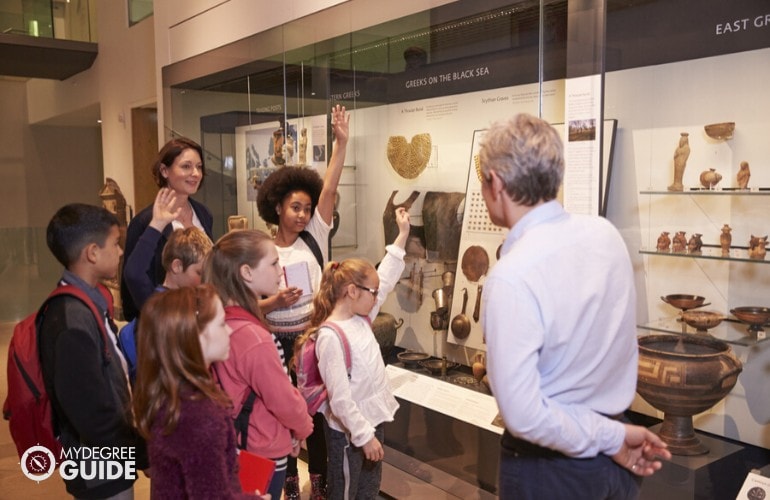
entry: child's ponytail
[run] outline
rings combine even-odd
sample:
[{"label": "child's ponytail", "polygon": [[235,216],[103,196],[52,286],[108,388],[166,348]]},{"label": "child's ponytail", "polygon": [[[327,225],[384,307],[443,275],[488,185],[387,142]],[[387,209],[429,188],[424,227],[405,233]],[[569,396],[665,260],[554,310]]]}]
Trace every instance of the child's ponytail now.
[{"label": "child's ponytail", "polygon": [[314,308],[310,320],[310,325],[296,340],[294,344],[294,354],[292,357],[290,369],[296,368],[296,360],[300,357],[303,346],[310,336],[317,332],[320,326],[329,316],[333,310],[337,299],[334,286],[335,280],[334,274],[338,271],[341,264],[335,261],[331,261],[324,267],[319,288],[313,299],[313,304]]},{"label": "child's ponytail", "polygon": [[[295,340],[293,360],[298,359],[304,344],[310,336],[316,333],[320,327],[332,313],[339,299],[343,298],[346,286],[352,283],[362,283],[369,274],[377,272],[373,266],[365,260],[358,258],[352,258],[339,262],[331,261],[324,268],[319,289],[313,300],[314,309],[310,319],[310,327]],[[294,360],[291,367],[294,368]]]}]

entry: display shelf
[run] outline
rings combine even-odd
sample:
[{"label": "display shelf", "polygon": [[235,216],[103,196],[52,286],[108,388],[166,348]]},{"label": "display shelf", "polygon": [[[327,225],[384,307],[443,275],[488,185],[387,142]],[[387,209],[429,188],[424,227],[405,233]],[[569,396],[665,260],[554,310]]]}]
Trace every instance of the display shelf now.
[{"label": "display shelf", "polygon": [[649,189],[640,191],[641,195],[671,195],[680,196],[685,195],[690,196],[694,195],[707,196],[770,196],[770,188],[763,188],[751,188],[746,190],[742,190],[735,188],[720,189],[690,188],[684,191],[674,191]]},{"label": "display shelf", "polygon": [[770,260],[749,258],[747,249],[741,248],[731,248],[727,256],[722,255],[721,248],[715,245],[703,245],[702,249],[700,254],[688,253],[683,252],[679,253],[669,251],[663,252],[656,249],[643,248],[639,251],[641,254],[654,255],[666,257],[681,257],[699,259],[704,259],[728,261],[741,262],[747,262],[761,264],[765,264],[770,263]]},{"label": "display shelf", "polygon": [[766,340],[766,333],[762,332],[758,335],[751,334],[748,330],[749,326],[732,318],[727,318],[720,324],[715,327],[708,330],[709,333],[697,332],[695,328],[691,327],[683,322],[677,317],[670,317],[668,318],[661,318],[645,324],[637,325],[637,329],[642,330],[639,335],[648,335],[652,332],[659,332],[678,335],[709,335],[714,338],[721,340],[729,344],[744,346],[753,346]]}]

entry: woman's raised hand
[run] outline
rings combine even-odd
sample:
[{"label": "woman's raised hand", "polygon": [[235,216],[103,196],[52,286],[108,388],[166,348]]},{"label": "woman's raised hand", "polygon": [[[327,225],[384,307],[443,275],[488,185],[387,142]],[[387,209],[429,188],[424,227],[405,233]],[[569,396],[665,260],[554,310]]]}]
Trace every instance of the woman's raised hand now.
[{"label": "woman's raised hand", "polygon": [[174,190],[163,187],[158,192],[153,207],[153,215],[149,225],[161,233],[165,227],[179,216],[181,212],[181,208],[175,208],[176,196]]}]

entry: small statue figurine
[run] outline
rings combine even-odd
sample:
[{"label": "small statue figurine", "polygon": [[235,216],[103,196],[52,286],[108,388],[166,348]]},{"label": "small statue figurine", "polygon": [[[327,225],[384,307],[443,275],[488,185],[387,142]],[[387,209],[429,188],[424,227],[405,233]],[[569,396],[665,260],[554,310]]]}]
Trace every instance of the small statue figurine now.
[{"label": "small statue figurine", "polygon": [[286,165],[290,165],[290,166],[294,164],[294,140],[291,135],[287,135],[285,141],[283,145],[283,155]]},{"label": "small statue figurine", "polygon": [[299,165],[303,166],[307,165],[307,128],[302,127],[298,141],[298,153]]},{"label": "small statue figurine", "polygon": [[720,244],[722,251],[722,256],[727,256],[729,253],[732,238],[731,233],[732,228],[728,224],[724,224],[721,230],[720,240]]},{"label": "small statue figurine", "polygon": [[283,166],[286,162],[284,155],[284,140],[283,129],[279,128],[273,132],[273,155],[271,158],[273,165],[279,166]]},{"label": "small statue figurine", "polygon": [[683,253],[687,247],[687,242],[686,235],[685,231],[677,231],[673,238],[673,242],[672,251],[676,253]]},{"label": "small statue figurine", "polygon": [[715,168],[709,168],[711,169],[702,172],[699,177],[701,185],[706,188],[710,190],[720,182],[722,178],[722,175],[716,172]]},{"label": "small statue figurine", "polygon": [[689,253],[694,254],[700,254],[702,246],[701,233],[694,233],[689,240],[687,246]]},{"label": "small statue figurine", "polygon": [[657,240],[657,251],[668,252],[670,249],[671,240],[669,236],[669,232],[663,231]]},{"label": "small statue figurine", "polygon": [[752,234],[750,239],[748,251],[748,255],[750,259],[764,260],[766,253],[766,248],[768,236],[758,237]]},{"label": "small statue figurine", "polygon": [[742,161],[740,164],[740,169],[737,176],[738,187],[743,190],[748,189],[748,182],[751,174],[750,172],[749,163],[746,161]]},{"label": "small statue figurine", "polygon": [[689,133],[683,132],[680,135],[679,144],[674,153],[674,181],[668,188],[669,191],[683,191],[684,188],[682,180],[687,160],[690,154],[689,140],[688,139]]}]

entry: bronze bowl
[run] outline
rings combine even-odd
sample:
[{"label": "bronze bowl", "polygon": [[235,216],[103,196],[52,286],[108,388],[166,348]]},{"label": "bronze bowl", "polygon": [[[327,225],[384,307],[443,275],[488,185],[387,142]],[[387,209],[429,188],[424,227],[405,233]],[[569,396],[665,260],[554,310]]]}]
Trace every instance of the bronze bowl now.
[{"label": "bronze bowl", "polygon": [[[426,369],[433,375],[441,375],[442,369],[443,360],[439,359],[432,359],[428,360],[419,361],[419,365]],[[455,362],[451,361],[446,361],[446,370],[448,371],[453,369],[459,366],[459,364]]]},{"label": "bronze bowl", "polygon": [[707,332],[708,329],[715,327],[721,323],[725,318],[725,316],[719,313],[711,311],[688,311],[686,310],[682,312],[682,320],[690,326],[695,328],[699,332]]},{"label": "bronze bowl", "polygon": [[732,139],[735,126],[735,122],[724,122],[722,123],[718,123],[705,125],[704,129],[707,135],[711,138],[717,140],[725,140]]},{"label": "bronze bowl", "polygon": [[662,296],[661,300],[679,309],[685,310],[692,309],[704,306],[705,298],[701,296],[682,294],[669,294],[671,295]]},{"label": "bronze bowl", "polygon": [[755,334],[764,331],[762,327],[770,322],[770,308],[766,307],[744,306],[731,309],[730,312],[739,320],[744,323],[749,325],[748,332]]},{"label": "bronze bowl", "polygon": [[419,366],[419,362],[426,360],[431,357],[427,353],[412,351],[404,351],[397,354],[398,359],[405,367],[410,368],[416,368]]},{"label": "bronze bowl", "polygon": [[707,453],[708,449],[695,435],[691,416],[704,412],[720,401],[734,388],[743,365],[732,352],[728,344],[708,336],[680,335],[650,335],[639,338],[639,363],[637,391],[643,399],[657,409],[665,413],[659,436],[667,443],[672,455],[699,455]]}]

